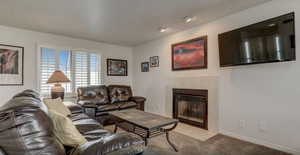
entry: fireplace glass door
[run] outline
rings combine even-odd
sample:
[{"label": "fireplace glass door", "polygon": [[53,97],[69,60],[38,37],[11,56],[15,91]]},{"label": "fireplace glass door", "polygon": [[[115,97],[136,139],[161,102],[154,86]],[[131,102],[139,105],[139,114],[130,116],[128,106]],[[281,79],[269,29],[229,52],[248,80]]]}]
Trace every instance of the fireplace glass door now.
[{"label": "fireplace glass door", "polygon": [[201,103],[201,98],[197,96],[180,95],[179,94],[177,98],[178,110],[178,117],[181,118],[199,123],[204,123],[205,111],[205,105],[202,101]]},{"label": "fireplace glass door", "polygon": [[202,128],[207,129],[207,96],[197,95],[179,94],[175,93],[174,96],[173,100],[174,104],[173,105],[174,109],[173,110],[174,118],[178,119],[182,122],[197,126]]}]

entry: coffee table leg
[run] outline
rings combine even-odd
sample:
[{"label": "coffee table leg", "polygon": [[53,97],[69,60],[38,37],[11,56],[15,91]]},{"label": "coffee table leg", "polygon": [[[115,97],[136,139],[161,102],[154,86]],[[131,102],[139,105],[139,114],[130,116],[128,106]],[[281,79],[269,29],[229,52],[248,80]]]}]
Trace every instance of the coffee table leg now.
[{"label": "coffee table leg", "polygon": [[145,138],[144,136],[145,146],[149,145],[148,144],[148,139],[150,136],[150,131],[147,131],[147,134]]},{"label": "coffee table leg", "polygon": [[118,132],[117,131],[118,127],[117,123],[115,124],[114,133]]},{"label": "coffee table leg", "polygon": [[148,139],[146,138],[144,138],[145,146],[149,145],[148,144]]},{"label": "coffee table leg", "polygon": [[178,152],[178,151],[175,145],[170,141],[169,136],[169,132],[166,132],[166,138],[168,142],[175,151]]},{"label": "coffee table leg", "polygon": [[175,151],[176,152],[178,152],[178,150],[175,145],[171,142],[169,136],[169,132],[176,128],[176,127],[178,123],[175,123],[172,127],[167,129],[163,128],[160,129],[162,130],[160,131],[165,132],[167,141]]}]

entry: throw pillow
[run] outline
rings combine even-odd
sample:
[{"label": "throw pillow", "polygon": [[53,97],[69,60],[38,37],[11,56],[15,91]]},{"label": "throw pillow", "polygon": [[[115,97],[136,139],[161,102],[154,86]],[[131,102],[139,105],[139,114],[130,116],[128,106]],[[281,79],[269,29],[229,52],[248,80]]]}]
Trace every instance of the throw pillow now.
[{"label": "throw pillow", "polygon": [[62,114],[55,112],[57,111],[49,110],[49,114],[51,119],[52,119],[54,126],[54,134],[57,139],[64,145],[74,147],[76,147],[87,142],[88,141],[84,138],[73,124],[71,120],[67,117],[62,115]]},{"label": "throw pillow", "polygon": [[67,116],[71,114],[70,110],[64,105],[61,98],[56,98],[58,99],[44,99],[44,102],[50,111],[51,110],[56,111],[58,113],[64,115],[62,116]]}]

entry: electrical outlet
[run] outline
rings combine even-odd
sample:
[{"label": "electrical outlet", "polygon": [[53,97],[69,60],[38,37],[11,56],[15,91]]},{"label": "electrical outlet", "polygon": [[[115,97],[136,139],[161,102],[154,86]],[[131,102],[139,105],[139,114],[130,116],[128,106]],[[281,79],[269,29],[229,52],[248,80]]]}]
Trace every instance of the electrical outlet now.
[{"label": "electrical outlet", "polygon": [[264,121],[259,121],[258,126],[259,131],[262,132],[267,132],[267,123]]},{"label": "electrical outlet", "polygon": [[239,120],[239,128],[243,129],[244,128],[246,127],[246,121],[244,120]]}]

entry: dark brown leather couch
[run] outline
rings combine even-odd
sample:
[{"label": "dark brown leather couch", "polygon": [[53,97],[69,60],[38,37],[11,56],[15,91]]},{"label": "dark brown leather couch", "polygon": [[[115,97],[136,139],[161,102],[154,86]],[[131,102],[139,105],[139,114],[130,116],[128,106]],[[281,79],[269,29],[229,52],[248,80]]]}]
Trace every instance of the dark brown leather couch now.
[{"label": "dark brown leather couch", "polygon": [[78,104],[82,106],[85,110],[85,111],[89,116],[93,117],[103,124],[104,125],[111,124],[113,123],[113,119],[107,114],[112,111],[114,111],[135,108],[142,110],[143,110],[144,103],[146,99],[142,97],[133,96],[132,91],[130,86],[122,85],[111,85],[107,86],[103,85],[98,85],[100,86],[95,86],[81,87],[77,89],[78,99]]},{"label": "dark brown leather couch", "polygon": [[82,135],[86,138],[88,142],[75,148],[63,146],[53,135],[53,125],[51,120],[48,116],[48,109],[39,97],[39,94],[31,90],[27,90],[17,95],[16,96],[0,108],[0,155],[105,155],[116,155],[114,154],[127,155],[142,154],[144,147],[144,142],[140,139],[132,135],[126,133],[120,134],[114,134],[109,131],[103,129],[102,125],[82,112],[81,107],[75,104],[67,105],[72,113],[69,117],[73,122],[73,123]]}]

